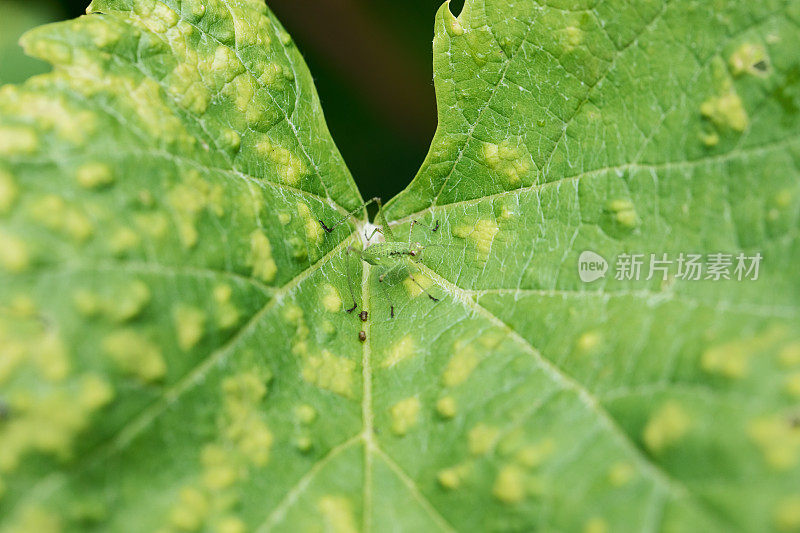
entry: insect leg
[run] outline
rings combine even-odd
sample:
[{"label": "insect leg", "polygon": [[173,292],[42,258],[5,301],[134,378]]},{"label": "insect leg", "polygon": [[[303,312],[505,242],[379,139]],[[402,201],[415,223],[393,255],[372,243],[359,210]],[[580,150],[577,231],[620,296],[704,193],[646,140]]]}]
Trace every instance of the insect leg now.
[{"label": "insect leg", "polygon": [[377,203],[380,209],[381,203],[381,198],[375,197],[357,207],[340,220],[329,227],[320,219],[318,220],[322,227],[327,233],[331,233],[333,231],[339,226],[344,223],[350,218],[358,212],[362,210],[372,203]]},{"label": "insect leg", "polygon": [[360,259],[360,252],[352,247],[353,246],[348,246],[346,250],[347,257],[346,262],[346,275],[348,283],[348,286],[353,303],[352,307],[346,310],[347,313],[352,313],[357,307],[357,303],[355,295],[352,276],[351,269],[351,262],[350,257],[352,253],[356,253]]},{"label": "insect leg", "polygon": [[385,216],[380,198],[375,198],[379,209],[378,213],[378,217],[381,224],[383,228],[383,232],[389,241],[396,241],[389,224]]},{"label": "insect leg", "polygon": [[390,317],[394,319],[394,305],[388,290],[384,283],[384,279],[389,275],[391,275],[394,271],[398,270],[401,265],[402,264],[398,263],[390,268],[379,276],[378,280],[383,291],[386,297],[390,304]]},{"label": "insect leg", "polygon": [[413,274],[409,273],[408,276],[416,286],[432,300],[433,301],[438,303],[439,299],[430,294],[426,288],[419,283],[413,275]]}]

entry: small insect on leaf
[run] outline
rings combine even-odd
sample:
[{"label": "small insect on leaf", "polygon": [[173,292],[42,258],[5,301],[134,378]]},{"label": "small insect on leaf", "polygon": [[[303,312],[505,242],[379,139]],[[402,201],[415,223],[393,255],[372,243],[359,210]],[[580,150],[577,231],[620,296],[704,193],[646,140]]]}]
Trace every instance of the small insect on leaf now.
[{"label": "small insect on leaf", "polygon": [[[414,219],[410,222],[408,237],[405,241],[395,237],[382,209],[381,199],[376,197],[364,203],[335,223],[329,226],[322,220],[318,220],[325,232],[330,233],[374,202],[378,205],[378,220],[382,223],[374,228],[371,234],[364,232],[366,246],[361,250],[351,247],[347,249],[348,255],[355,254],[366,264],[379,269],[378,280],[381,284],[385,297],[389,301],[390,317],[394,318],[394,305],[388,291],[383,285],[384,280],[397,278],[399,273],[407,272],[406,278],[419,287],[421,293],[426,294],[432,302],[440,301],[416,280],[414,274],[420,271],[418,264],[421,259],[425,246],[418,242],[412,242],[413,229],[419,222]],[[352,313],[358,306],[353,289],[354,281],[349,270],[347,274],[353,305],[345,311]],[[383,235],[383,242],[369,243],[376,233]],[[438,219],[432,227],[425,227],[432,233],[438,232],[439,226]],[[362,311],[359,316],[364,323],[368,318],[368,311]]]},{"label": "small insect on leaf", "polygon": [[360,341],[362,342],[366,341],[366,334],[364,330],[360,331],[358,336]]}]

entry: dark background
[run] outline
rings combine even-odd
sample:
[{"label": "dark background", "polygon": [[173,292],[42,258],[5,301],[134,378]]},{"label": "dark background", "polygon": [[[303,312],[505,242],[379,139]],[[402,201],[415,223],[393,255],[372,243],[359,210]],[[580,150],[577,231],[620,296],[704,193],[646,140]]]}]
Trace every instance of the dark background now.
[{"label": "dark background", "polygon": [[[436,126],[435,100],[432,79],[432,44],[434,16],[443,0],[267,0],[268,4],[291,34],[306,59],[315,81],[330,130],[365,198],[378,195],[386,199],[391,198],[408,184],[416,173],[426,154]],[[79,16],[84,13],[89,0],[0,0],[0,83],[17,83],[47,67],[22,56],[15,43],[21,33],[31,27],[51,21]],[[451,11],[459,13],[464,0],[452,0]]]}]

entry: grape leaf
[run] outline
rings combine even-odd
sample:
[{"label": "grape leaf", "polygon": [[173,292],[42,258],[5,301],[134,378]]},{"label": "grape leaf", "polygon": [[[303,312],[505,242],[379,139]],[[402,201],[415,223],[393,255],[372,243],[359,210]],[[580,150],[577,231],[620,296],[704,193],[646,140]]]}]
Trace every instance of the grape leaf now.
[{"label": "grape leaf", "polygon": [[[360,204],[359,194],[327,132],[309,74],[286,32],[258,0],[170,1],[97,0],[86,17],[37,29],[23,40],[28,52],[53,63],[56,70],[0,92],[0,525],[13,530],[556,530],[791,530],[798,527],[800,467],[798,281],[798,120],[800,59],[795,52],[800,12],[796,3],[590,2],[470,1],[456,18],[445,4],[437,15],[434,48],[439,128],[419,175],[385,210],[398,235],[410,234],[424,246],[420,269],[381,281],[381,268],[364,266],[348,249],[360,246],[361,223],[326,234],[316,220],[335,221]],[[623,254],[763,254],[758,281],[650,279],[580,281],[577,259],[587,249],[610,262]],[[350,280],[369,319],[347,314]]]}]

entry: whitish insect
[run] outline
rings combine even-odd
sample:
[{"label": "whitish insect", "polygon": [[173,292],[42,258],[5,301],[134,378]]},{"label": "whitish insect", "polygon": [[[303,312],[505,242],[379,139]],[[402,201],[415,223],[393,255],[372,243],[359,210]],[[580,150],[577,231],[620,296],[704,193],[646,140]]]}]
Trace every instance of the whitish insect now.
[{"label": "whitish insect", "polygon": [[[411,222],[407,241],[398,240],[394,235],[384,215],[380,198],[375,197],[368,201],[349,213],[342,219],[330,226],[319,220],[322,227],[327,233],[331,233],[339,226],[372,203],[378,204],[380,225],[373,228],[371,234],[367,235],[368,229],[364,234],[367,244],[362,251],[348,246],[348,254],[357,254],[364,262],[383,269],[377,280],[382,284],[402,272],[406,273],[408,278],[425,294],[434,302],[439,302],[438,298],[434,297],[414,276],[414,272],[420,270],[415,265],[420,259],[425,246],[418,242],[412,243],[412,234],[414,226],[418,224],[433,232],[439,231],[439,224],[436,220],[434,227],[429,228],[415,221]],[[351,314],[358,306],[354,293],[352,279],[348,271],[348,284],[353,302],[352,307],[345,310]],[[381,285],[390,304],[390,316],[394,319],[394,305],[385,286]],[[383,235],[383,242],[370,243],[377,232]],[[366,312],[361,312],[362,320],[366,319]]]}]

